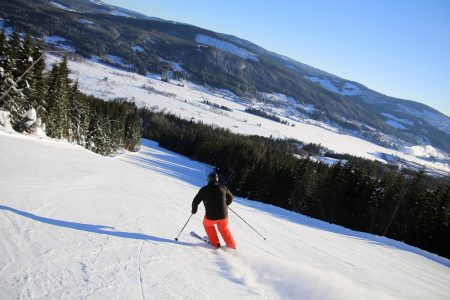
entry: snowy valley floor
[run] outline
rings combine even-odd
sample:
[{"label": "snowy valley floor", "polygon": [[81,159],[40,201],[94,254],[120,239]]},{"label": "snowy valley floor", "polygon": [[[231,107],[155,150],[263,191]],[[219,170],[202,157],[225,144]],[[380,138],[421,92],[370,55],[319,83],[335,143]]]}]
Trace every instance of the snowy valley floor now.
[{"label": "snowy valley floor", "polygon": [[190,214],[191,200],[203,183],[209,167],[158,147],[153,141],[143,140],[141,150],[136,153],[126,153],[114,158],[106,158],[67,143],[0,133],[0,299],[448,299],[450,292],[450,261],[446,259],[392,240],[349,230],[268,205],[237,198],[231,207],[268,238],[266,242],[234,215],[230,213],[230,226],[238,246],[238,251],[214,250],[189,235],[190,229],[203,234],[201,222],[203,215],[202,209],[193,217],[177,243],[174,239]]}]

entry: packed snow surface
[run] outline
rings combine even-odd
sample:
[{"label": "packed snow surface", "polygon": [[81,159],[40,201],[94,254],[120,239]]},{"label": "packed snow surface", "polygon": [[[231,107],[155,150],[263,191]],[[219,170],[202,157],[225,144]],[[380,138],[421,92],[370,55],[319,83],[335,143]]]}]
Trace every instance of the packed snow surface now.
[{"label": "packed snow surface", "polygon": [[199,33],[196,37],[196,42],[203,44],[208,45],[226,52],[233,54],[242,58],[257,61],[259,61],[259,58],[253,53],[247,50],[229,42],[225,41],[205,35]]},{"label": "packed snow surface", "polygon": [[[229,129],[233,132],[243,134],[280,138],[293,138],[308,143],[320,144],[325,147],[338,153],[346,153],[370,159],[374,159],[386,162],[382,157],[386,155],[398,157],[413,164],[426,167],[441,173],[450,174],[450,165],[446,162],[434,162],[422,159],[409,154],[379,146],[362,139],[348,135],[339,133],[337,129],[327,124],[304,117],[316,109],[312,106],[296,104],[294,99],[280,94],[269,95],[262,94],[264,99],[260,101],[256,99],[241,99],[229,91],[209,89],[186,81],[181,82],[173,80],[169,83],[161,81],[159,76],[154,74],[144,76],[124,71],[92,61],[69,61],[69,66],[72,72],[71,79],[79,81],[79,86],[82,92],[104,99],[126,98],[130,101],[134,101],[139,107],[146,107],[153,110],[169,112],[188,120],[199,121]],[[248,108],[258,108],[274,114],[291,125],[286,125],[244,112]],[[204,101],[227,107],[233,111],[220,110],[204,103]],[[58,61],[59,57],[49,56],[47,60],[50,65]]]},{"label": "packed snow surface", "polygon": [[263,240],[234,214],[229,215],[229,225],[237,243],[237,251],[223,249],[215,250],[188,234],[192,229],[202,235],[203,206],[192,218],[177,242],[173,241],[190,215],[191,201],[201,186],[210,167],[161,148],[154,142],[143,139],[140,151],[113,157],[103,157],[64,142],[34,138],[0,132],[0,233],[2,237],[0,244],[0,299],[312,299],[447,299],[450,294],[450,262],[443,258],[393,240],[353,231],[258,202],[236,198],[231,208],[268,239]]}]

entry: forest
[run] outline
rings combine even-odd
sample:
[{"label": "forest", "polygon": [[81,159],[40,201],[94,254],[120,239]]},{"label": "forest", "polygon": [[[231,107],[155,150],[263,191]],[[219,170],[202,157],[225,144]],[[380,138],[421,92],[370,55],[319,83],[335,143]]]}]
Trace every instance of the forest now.
[{"label": "forest", "polygon": [[28,34],[22,39],[16,31],[8,39],[4,33],[0,31],[0,111],[7,112],[10,123],[15,131],[26,133],[44,134],[52,138],[63,139],[82,146],[97,153],[104,155],[114,154],[118,149],[125,149],[132,150],[139,145],[140,135],[140,123],[138,110],[135,104],[118,101],[107,102],[92,96],[85,95],[79,91],[78,82],[72,82],[69,78],[69,71],[66,57],[59,63],[52,66],[50,71],[46,72],[44,47],[42,41],[32,39]]}]

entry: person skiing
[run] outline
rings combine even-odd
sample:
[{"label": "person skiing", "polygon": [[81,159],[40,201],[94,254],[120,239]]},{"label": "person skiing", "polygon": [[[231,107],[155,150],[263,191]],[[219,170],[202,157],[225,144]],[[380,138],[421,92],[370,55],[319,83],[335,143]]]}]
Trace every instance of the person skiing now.
[{"label": "person skiing", "polygon": [[219,239],[214,225],[217,225],[217,227],[228,248],[236,249],[236,245],[232,235],[228,227],[228,206],[233,202],[233,196],[229,190],[224,186],[218,184],[218,174],[214,172],[208,175],[208,184],[200,189],[196,196],[194,198],[192,204],[192,214],[197,213],[198,205],[203,201],[206,213],[202,222],[211,245],[216,248],[220,247]]}]

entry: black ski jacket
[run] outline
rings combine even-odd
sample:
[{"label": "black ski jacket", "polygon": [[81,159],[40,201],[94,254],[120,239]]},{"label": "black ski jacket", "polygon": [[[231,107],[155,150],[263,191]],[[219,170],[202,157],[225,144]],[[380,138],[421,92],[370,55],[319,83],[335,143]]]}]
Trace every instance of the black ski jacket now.
[{"label": "black ski jacket", "polygon": [[199,203],[203,201],[205,207],[206,213],[206,218],[210,220],[217,220],[224,219],[228,217],[228,211],[227,206],[231,204],[233,199],[233,196],[229,190],[225,186],[219,185],[215,183],[208,183],[208,185],[202,187],[194,198],[192,204],[192,212],[194,215],[197,211]]}]

